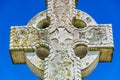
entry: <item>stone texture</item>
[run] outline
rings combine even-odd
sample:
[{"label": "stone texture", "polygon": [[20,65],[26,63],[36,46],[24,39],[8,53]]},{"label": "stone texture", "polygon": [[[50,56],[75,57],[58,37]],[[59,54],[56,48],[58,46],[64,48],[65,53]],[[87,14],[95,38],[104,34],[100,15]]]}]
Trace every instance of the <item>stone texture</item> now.
[{"label": "stone texture", "polygon": [[99,61],[103,61],[107,62],[112,61],[112,58],[114,47],[113,43],[112,26],[111,24],[97,24],[93,18],[85,12],[78,10],[75,9],[75,5],[76,5],[78,0],[47,0],[47,5],[48,9],[45,11],[41,12],[34,17],[28,22],[27,26],[17,26],[11,27],[10,42],[10,52],[12,59],[13,63],[17,64],[20,63],[27,63],[27,64],[32,71],[34,73],[39,77],[45,80],[56,80],[61,79],[68,80],[83,80],[81,79],[87,76],[94,70],[97,65]]}]

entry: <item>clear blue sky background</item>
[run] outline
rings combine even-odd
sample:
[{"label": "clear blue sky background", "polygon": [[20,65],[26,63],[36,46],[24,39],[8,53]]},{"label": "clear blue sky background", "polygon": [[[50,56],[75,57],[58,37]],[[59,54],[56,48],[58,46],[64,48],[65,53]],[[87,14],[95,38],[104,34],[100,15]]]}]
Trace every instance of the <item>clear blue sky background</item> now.
[{"label": "clear blue sky background", "polygon": [[[0,0],[0,80],[39,80],[29,69],[26,64],[18,65],[20,64],[16,65],[12,64],[12,63],[9,51],[9,40],[10,30],[10,26],[14,26],[26,25],[29,20],[35,15],[39,12],[44,10],[46,9],[45,0]],[[83,80],[120,80],[120,46],[120,24],[120,1],[118,0],[79,0],[79,4],[76,9],[80,9],[86,12],[92,16],[99,24],[111,23],[113,25],[114,41],[115,49],[113,57],[113,61],[110,63],[103,62],[99,64],[95,70],[94,69],[93,73]]]}]

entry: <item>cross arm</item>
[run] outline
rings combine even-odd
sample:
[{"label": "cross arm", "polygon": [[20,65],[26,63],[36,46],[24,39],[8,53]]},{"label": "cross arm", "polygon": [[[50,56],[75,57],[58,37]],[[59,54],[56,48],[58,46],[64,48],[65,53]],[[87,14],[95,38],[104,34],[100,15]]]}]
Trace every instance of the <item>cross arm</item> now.
[{"label": "cross arm", "polygon": [[112,29],[112,25],[110,24],[96,24],[98,25],[93,25],[89,26],[84,29],[80,29],[75,31],[74,36],[75,34],[75,40],[74,38],[75,42],[75,46],[77,44],[83,44],[87,45],[88,49],[88,50],[93,51],[100,51],[100,61],[104,61],[108,62],[112,60],[112,56],[113,52],[114,49],[112,48],[114,47],[113,44],[113,40]]},{"label": "cross arm", "polygon": [[14,26],[16,27],[11,27],[10,40],[10,51],[13,63],[25,63],[25,52],[34,52],[36,48],[40,46],[41,45],[45,45],[43,44],[45,41],[44,39],[48,38],[48,36],[44,36],[48,34],[43,30],[39,30],[33,27],[20,26],[22,27]]}]

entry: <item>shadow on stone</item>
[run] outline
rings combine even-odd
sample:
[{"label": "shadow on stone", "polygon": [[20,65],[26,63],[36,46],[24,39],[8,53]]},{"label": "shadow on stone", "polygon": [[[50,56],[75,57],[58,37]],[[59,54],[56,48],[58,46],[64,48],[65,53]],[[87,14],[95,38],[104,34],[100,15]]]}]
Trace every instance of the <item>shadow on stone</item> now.
[{"label": "shadow on stone", "polygon": [[48,17],[42,20],[37,24],[37,28],[42,29],[43,29],[47,28],[50,24],[50,18]]},{"label": "shadow on stone", "polygon": [[87,26],[87,24],[82,20],[81,19],[77,19],[74,17],[72,21],[72,25],[77,28],[83,28]]},{"label": "shadow on stone", "polygon": [[50,49],[48,47],[44,46],[39,46],[41,47],[37,48],[36,53],[39,58],[43,60],[47,57],[48,57]]},{"label": "shadow on stone", "polygon": [[74,48],[75,54],[78,58],[79,56],[81,60],[83,58],[86,56],[87,52],[87,46],[86,45],[82,45],[80,44],[78,45]]}]

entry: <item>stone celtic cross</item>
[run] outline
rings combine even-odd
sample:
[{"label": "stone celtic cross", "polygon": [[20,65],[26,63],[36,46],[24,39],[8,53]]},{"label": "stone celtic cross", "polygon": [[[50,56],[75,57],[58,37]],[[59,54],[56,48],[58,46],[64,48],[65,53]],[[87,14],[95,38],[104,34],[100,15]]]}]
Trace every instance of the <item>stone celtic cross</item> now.
[{"label": "stone celtic cross", "polygon": [[111,24],[97,24],[93,18],[86,13],[80,10],[76,10],[75,7],[77,4],[77,0],[47,0],[47,10],[39,13],[28,22],[27,26],[15,26],[11,27],[10,42],[10,51],[13,63],[18,64],[22,63],[26,63],[32,71],[34,73],[40,78],[44,80],[83,80],[81,79],[87,76],[94,70],[97,65],[99,61],[103,61],[108,62],[112,60],[113,46],[114,48],[113,43],[112,28]]}]

